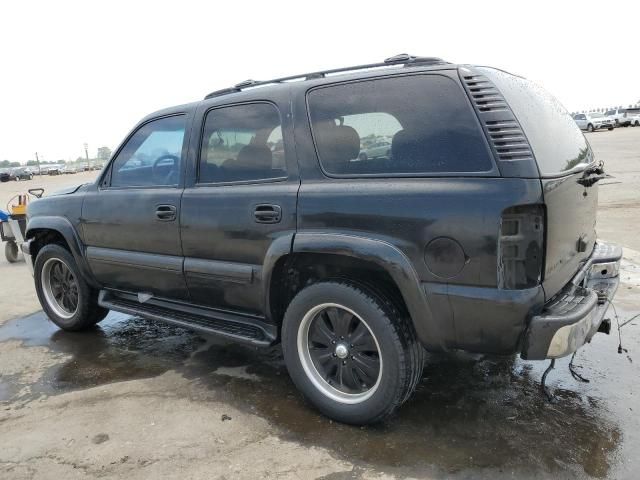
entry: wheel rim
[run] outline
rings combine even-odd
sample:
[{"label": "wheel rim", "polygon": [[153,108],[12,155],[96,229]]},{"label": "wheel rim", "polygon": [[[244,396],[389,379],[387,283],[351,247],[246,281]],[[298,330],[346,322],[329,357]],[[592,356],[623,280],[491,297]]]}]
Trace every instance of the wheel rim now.
[{"label": "wheel rim", "polygon": [[363,402],[371,397],[379,387],[382,376],[383,365],[378,341],[367,323],[355,312],[344,306],[332,303],[326,303],[314,307],[305,314],[298,330],[297,344],[300,360],[307,376],[318,390],[331,399],[341,403],[352,404]]},{"label": "wheel rim", "polygon": [[78,282],[72,271],[65,262],[57,258],[53,258],[46,261],[42,269],[41,278],[41,282],[45,298],[50,308],[59,316],[66,319],[71,318],[76,312],[78,308],[79,293]]}]

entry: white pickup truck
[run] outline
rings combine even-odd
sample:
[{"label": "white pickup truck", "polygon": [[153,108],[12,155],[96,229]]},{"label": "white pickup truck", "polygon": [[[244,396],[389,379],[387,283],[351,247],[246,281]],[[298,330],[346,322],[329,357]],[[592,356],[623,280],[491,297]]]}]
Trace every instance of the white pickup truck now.
[{"label": "white pickup truck", "polygon": [[640,108],[635,107],[637,108],[629,109],[627,111],[627,121],[628,119],[630,125],[636,127],[636,126],[640,126]]}]

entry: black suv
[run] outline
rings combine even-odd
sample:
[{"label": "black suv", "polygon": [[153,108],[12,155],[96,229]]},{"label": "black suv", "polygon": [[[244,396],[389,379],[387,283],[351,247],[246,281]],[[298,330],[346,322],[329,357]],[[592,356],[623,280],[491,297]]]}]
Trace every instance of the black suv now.
[{"label": "black suv", "polygon": [[[286,365],[295,384],[318,409],[336,420],[357,424],[381,421],[410,397],[421,376],[426,351],[462,350],[499,354],[519,353],[526,359],[553,359],[571,354],[610,324],[603,317],[617,286],[621,248],[596,242],[595,226],[599,179],[605,174],[573,119],[555,99],[528,80],[491,68],[449,64],[439,59],[398,55],[382,63],[313,73],[261,82],[249,81],[207,95],[205,100],[166,109],[145,117],[122,143],[96,181],[31,203],[23,252],[33,265],[38,296],[48,317],[64,330],[81,330],[95,325],[112,309],[259,346],[281,343]],[[388,153],[365,158],[359,154],[371,144],[389,143]]]}]

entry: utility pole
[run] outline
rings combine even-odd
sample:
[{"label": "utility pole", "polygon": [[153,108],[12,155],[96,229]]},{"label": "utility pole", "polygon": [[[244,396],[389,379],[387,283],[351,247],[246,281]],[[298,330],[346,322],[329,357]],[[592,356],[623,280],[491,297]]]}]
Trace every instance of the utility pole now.
[{"label": "utility pole", "polygon": [[38,170],[38,175],[41,176],[41,172],[39,159],[38,154],[39,153],[35,152],[35,156],[37,164]]},{"label": "utility pole", "polygon": [[88,145],[85,141],[84,146],[85,154],[87,162],[87,167],[89,171],[90,169],[90,165],[88,153]]}]

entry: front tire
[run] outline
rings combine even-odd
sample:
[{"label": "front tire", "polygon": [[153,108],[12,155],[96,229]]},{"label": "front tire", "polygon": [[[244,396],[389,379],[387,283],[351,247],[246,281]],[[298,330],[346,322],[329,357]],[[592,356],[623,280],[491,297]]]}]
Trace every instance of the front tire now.
[{"label": "front tire", "polygon": [[341,422],[359,425],[380,422],[390,415],[410,397],[421,377],[424,361],[424,350],[417,340],[412,323],[391,302],[365,287],[346,281],[327,281],[314,284],[300,291],[289,304],[283,320],[282,344],[285,361],[292,380],[307,399],[326,416]]},{"label": "front tire", "polygon": [[34,277],[36,290],[41,306],[51,321],[63,330],[72,331],[77,331],[89,328],[101,321],[108,314],[108,310],[99,306],[97,300],[98,292],[90,287],[82,276],[74,258],[68,250],[58,244],[50,244],[45,246],[38,252],[34,266]]},{"label": "front tire", "polygon": [[593,132],[594,130],[594,128],[592,124],[588,124],[587,128],[587,132]]}]

